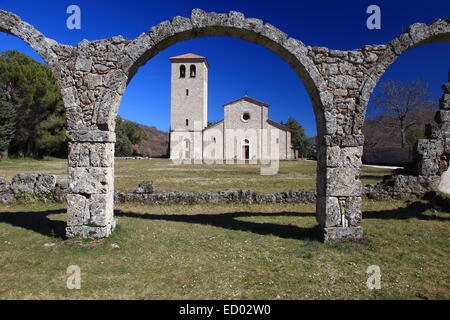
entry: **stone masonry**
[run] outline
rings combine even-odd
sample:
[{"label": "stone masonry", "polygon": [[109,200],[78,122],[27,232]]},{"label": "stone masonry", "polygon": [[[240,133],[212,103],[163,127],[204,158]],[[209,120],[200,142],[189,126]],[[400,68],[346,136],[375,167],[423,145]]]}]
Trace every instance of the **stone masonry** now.
[{"label": "stone masonry", "polygon": [[437,189],[446,194],[450,194],[450,172],[449,168],[450,150],[450,69],[449,72],[449,82],[442,86],[444,93],[439,102],[439,111],[436,112],[435,119],[435,123],[426,125],[426,139],[422,139],[418,140],[415,147],[417,156],[417,174],[429,177],[437,176],[441,176],[440,182]]},{"label": "stone masonry", "polygon": [[[67,233],[68,237],[108,237],[114,228],[113,205],[115,118],[124,90],[140,67],[159,52],[178,42],[202,36],[224,36],[235,37],[261,45],[276,53],[291,66],[303,82],[311,100],[315,114],[318,133],[317,203],[316,213],[325,241],[332,241],[362,238],[361,217],[362,188],[360,180],[362,148],[364,141],[362,131],[367,103],[379,79],[400,54],[409,49],[432,42],[450,41],[450,19],[436,20],[429,25],[418,23],[412,25],[399,36],[387,44],[379,45],[369,45],[350,51],[333,50],[323,47],[310,47],[291,37],[270,24],[254,18],[247,18],[240,12],[221,13],[207,12],[194,8],[190,18],[177,16],[170,21],[164,21],[133,40],[126,40],[121,36],[95,41],[82,40],[76,47],[60,44],[44,35],[12,13],[0,10],[0,31],[16,36],[29,44],[47,63],[59,83],[67,113],[67,135],[69,142],[69,183]],[[446,86],[441,112],[444,135],[449,139],[448,114],[448,86]]]},{"label": "stone masonry", "polygon": [[[114,192],[114,202],[135,202],[160,205],[171,204],[225,203],[244,203],[248,204],[257,203],[311,203],[316,201],[316,194],[315,190],[301,190],[264,194],[257,193],[250,190],[229,190],[197,192],[169,191],[159,191],[152,181],[144,181],[138,186],[134,192]],[[71,201],[72,196],[69,192],[68,184],[66,180],[57,180],[56,176],[47,174],[25,174],[21,173],[14,176],[10,183],[0,176],[0,203],[7,204],[17,201],[31,201],[40,200],[45,201],[66,202]]]}]

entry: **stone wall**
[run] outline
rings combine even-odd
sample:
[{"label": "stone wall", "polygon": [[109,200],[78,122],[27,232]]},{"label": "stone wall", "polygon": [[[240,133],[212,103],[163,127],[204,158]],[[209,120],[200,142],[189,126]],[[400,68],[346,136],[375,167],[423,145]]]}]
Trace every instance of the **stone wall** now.
[{"label": "stone wall", "polygon": [[425,131],[426,139],[420,139],[416,142],[415,149],[416,156],[415,162],[417,174],[428,177],[437,176],[441,176],[441,180],[436,189],[446,194],[450,195],[450,173],[449,169],[450,151],[450,69],[449,71],[449,82],[441,86],[444,92],[442,97],[439,102],[439,111],[436,112],[435,119],[435,123],[426,125]]},{"label": "stone wall", "polygon": [[440,176],[427,176],[405,175],[393,175],[384,177],[383,181],[374,186],[370,185],[365,185],[363,192],[368,199],[383,200],[388,200],[406,198],[420,197],[429,192],[436,190],[440,180]]},{"label": "stone wall", "polygon": [[4,178],[0,177],[0,203],[6,204],[18,200],[32,201],[33,200],[53,200],[59,202],[64,202],[69,191],[68,184],[66,180],[57,181],[56,175],[42,174],[17,174],[12,178],[11,182],[6,181]]},{"label": "stone wall", "polygon": [[[273,203],[316,203],[316,191],[303,189],[269,194],[258,193],[248,189],[198,192],[168,191],[159,191],[153,182],[141,182],[135,192],[114,192],[114,202],[134,202],[159,205],[176,204],[221,203],[241,203],[250,204]],[[66,202],[69,191],[67,180],[58,181],[55,175],[43,174],[18,174],[9,182],[0,177],[0,203],[6,204],[16,201],[31,201],[38,200],[47,201]],[[363,189],[362,195],[370,199],[381,200],[387,200],[416,197],[420,197],[430,191],[436,190],[440,180],[439,176],[416,176],[400,175],[384,176],[383,181],[375,185],[366,185]]]},{"label": "stone wall", "polygon": [[115,157],[115,160],[152,160],[152,158],[150,157],[141,157],[135,156],[132,156],[128,157]]},{"label": "stone wall", "polygon": [[158,191],[155,185],[151,182],[142,182],[139,186],[133,193],[127,193],[119,192],[115,194],[115,202],[138,202],[152,204],[172,204],[176,203],[183,204],[193,204],[205,202],[212,203],[244,203],[248,204],[259,203],[311,203],[316,201],[316,194],[315,190],[301,190],[275,193],[271,194],[263,194],[254,192],[250,190],[230,190],[218,191],[196,192],[166,191]]},{"label": "stone wall", "polygon": [[[227,190],[215,192],[211,191],[205,192],[160,191],[158,191],[156,186],[151,182],[142,182],[134,192],[114,192],[114,202],[136,202],[150,204],[193,204],[205,202],[214,203],[245,203],[249,204],[256,203],[310,203],[315,202],[316,198],[315,190],[301,190],[275,193],[273,194],[262,194],[254,192],[250,190]],[[41,174],[18,174],[12,178],[12,182],[7,182],[5,179],[0,177],[0,203],[7,204],[15,201],[52,200],[58,202],[70,201],[69,188],[66,180],[58,181],[55,175]]]}]

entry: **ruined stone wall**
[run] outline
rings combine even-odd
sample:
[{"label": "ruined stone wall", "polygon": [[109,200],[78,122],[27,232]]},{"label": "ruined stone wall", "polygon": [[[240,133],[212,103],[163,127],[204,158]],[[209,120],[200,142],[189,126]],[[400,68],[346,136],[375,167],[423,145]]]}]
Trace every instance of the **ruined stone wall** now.
[{"label": "ruined stone wall", "polygon": [[[441,86],[444,92],[442,97],[439,102],[439,111],[436,112],[435,119],[435,123],[427,125],[425,131],[426,139],[419,139],[416,143],[415,147],[416,157],[415,162],[418,175],[429,177],[437,176],[441,177],[437,189],[446,194],[450,194],[450,173],[449,169],[450,149],[450,82]],[[450,80],[450,70],[449,72],[449,82]]]},{"label": "ruined stone wall", "polygon": [[[315,190],[300,190],[267,194],[263,194],[247,190],[231,190],[199,192],[165,191],[158,191],[157,187],[151,182],[142,182],[134,192],[114,192],[114,202],[137,202],[149,204],[167,205],[168,204],[196,204],[205,202],[212,203],[244,203],[248,204],[257,203],[308,203],[315,202],[316,196]],[[10,182],[0,176],[0,203],[7,204],[17,201],[33,201],[37,200],[44,201],[68,202],[71,198],[67,180],[57,180],[56,175],[42,174],[23,174],[22,173],[14,176]]]},{"label": "ruined stone wall", "polygon": [[195,192],[169,191],[158,191],[155,185],[151,182],[142,182],[134,192],[130,193],[120,192],[116,193],[115,198],[116,202],[137,202],[151,204],[187,204],[210,203],[243,203],[247,204],[276,203],[311,203],[316,201],[316,194],[315,190],[301,190],[282,192],[270,194],[263,194],[255,192],[251,190],[229,190],[217,191]]},{"label": "ruined stone wall", "polygon": [[[269,194],[258,193],[251,190],[231,190],[196,192],[170,191],[160,191],[152,181],[147,181],[139,184],[134,192],[114,192],[114,202],[135,202],[156,205],[212,203],[243,203],[247,204],[276,203],[311,203],[316,202],[316,191],[303,189]],[[7,204],[17,201],[53,201],[63,203],[67,202],[67,198],[69,191],[67,180],[59,180],[55,175],[45,174],[25,174],[21,173],[14,176],[10,182],[0,176],[0,203]],[[435,191],[440,181],[439,176],[428,177],[424,176],[400,175],[385,176],[381,182],[374,186],[369,184],[363,188],[362,195],[370,199],[381,200],[386,200],[421,197],[431,191]]]},{"label": "ruined stone wall", "polygon": [[42,174],[17,174],[12,179],[10,183],[4,178],[0,177],[0,203],[6,204],[20,200],[28,201],[39,200],[45,201],[49,200],[53,201],[62,202],[66,201],[66,197],[68,192],[68,184],[66,180],[57,181],[56,175]]}]

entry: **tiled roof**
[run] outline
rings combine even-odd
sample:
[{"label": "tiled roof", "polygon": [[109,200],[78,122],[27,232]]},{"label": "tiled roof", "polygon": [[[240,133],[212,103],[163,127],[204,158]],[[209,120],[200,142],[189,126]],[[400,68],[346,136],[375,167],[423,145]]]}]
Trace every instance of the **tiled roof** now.
[{"label": "tiled roof", "polygon": [[169,58],[170,61],[183,60],[193,60],[202,61],[206,62],[207,67],[209,68],[209,64],[206,58],[202,56],[191,53],[187,53],[182,55],[176,56]]},{"label": "tiled roof", "polygon": [[168,59],[206,59],[205,57],[198,55],[190,53],[189,53],[177,56],[175,56]]}]

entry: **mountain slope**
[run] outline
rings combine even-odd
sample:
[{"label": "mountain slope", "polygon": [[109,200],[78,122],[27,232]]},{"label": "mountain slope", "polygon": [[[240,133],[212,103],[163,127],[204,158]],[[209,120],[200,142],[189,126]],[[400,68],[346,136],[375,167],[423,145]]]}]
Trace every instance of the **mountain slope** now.
[{"label": "mountain slope", "polygon": [[144,152],[144,156],[157,157],[164,157],[167,153],[169,141],[169,132],[162,131],[153,126],[152,127],[135,122],[124,119],[122,119],[126,122],[132,122],[136,124],[144,130],[147,135],[140,145]]}]

